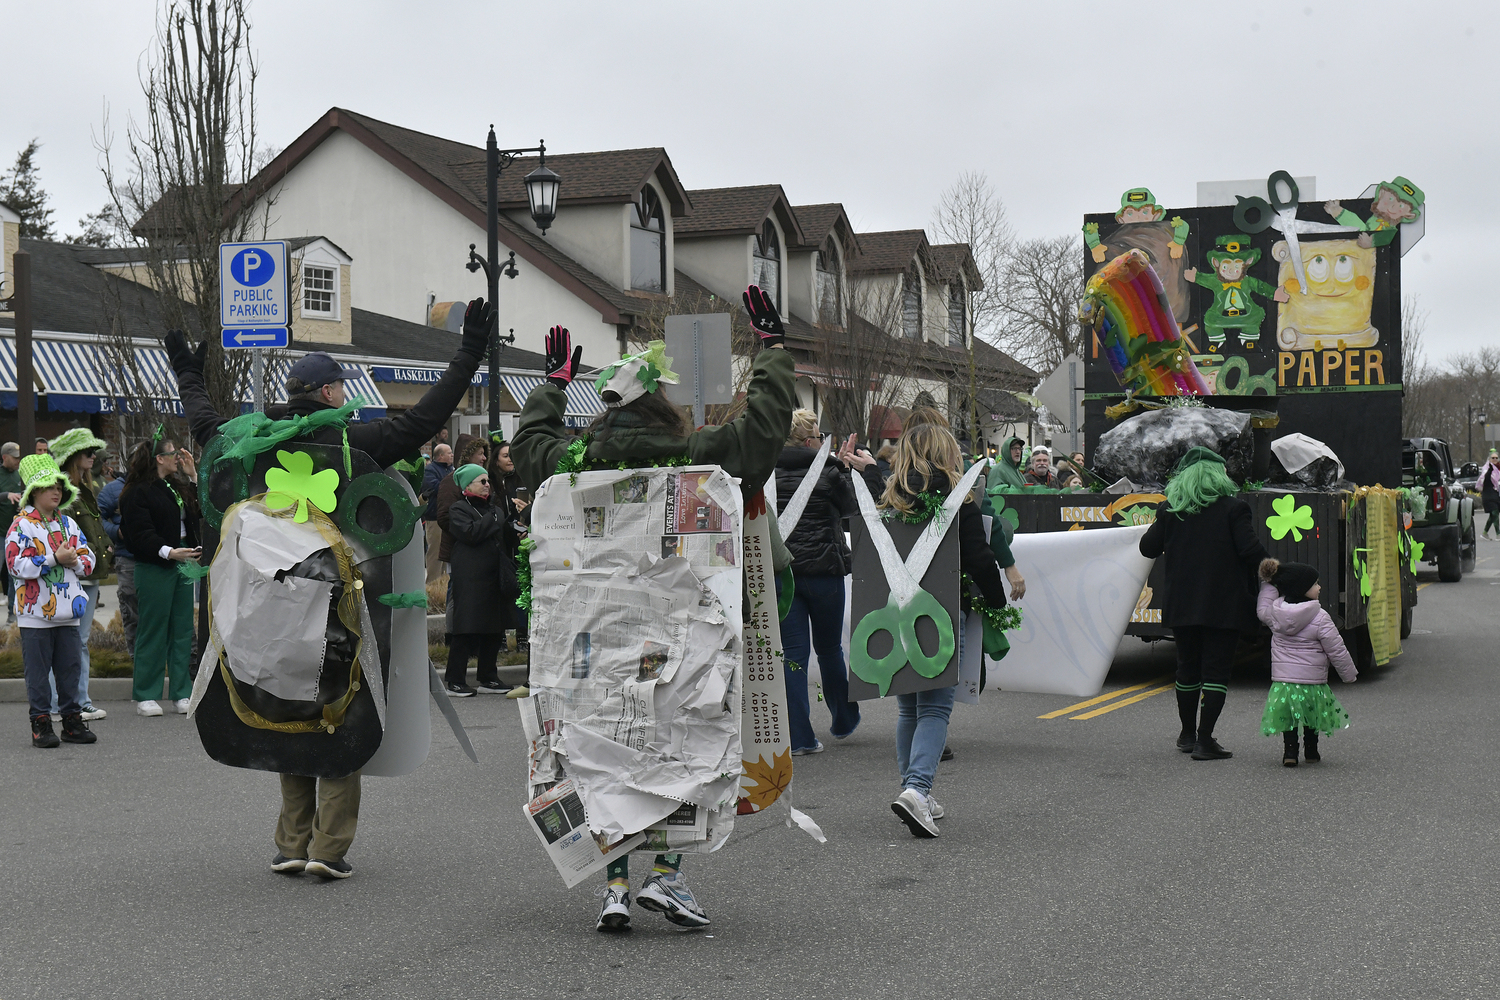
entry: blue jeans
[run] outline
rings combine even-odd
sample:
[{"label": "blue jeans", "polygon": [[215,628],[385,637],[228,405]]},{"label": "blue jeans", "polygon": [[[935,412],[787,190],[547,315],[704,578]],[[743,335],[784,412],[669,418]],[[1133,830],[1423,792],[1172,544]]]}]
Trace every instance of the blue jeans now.
[{"label": "blue jeans", "polygon": [[46,679],[54,676],[62,684],[61,713],[65,716],[82,713],[83,707],[76,695],[81,666],[77,625],[65,625],[54,627],[33,628],[25,627],[19,629],[22,643],[23,664],[30,714],[34,718],[48,713],[49,691]]},{"label": "blue jeans", "polygon": [[898,716],[896,735],[898,765],[904,789],[913,789],[926,795],[931,789],[945,743],[957,685],[897,696]]},{"label": "blue jeans", "polygon": [[[89,693],[90,662],[88,648],[88,644],[98,603],[100,584],[81,581],[80,585],[88,601],[87,608],[77,627],[78,636],[81,648],[81,664],[77,687],[77,702],[85,711],[93,708]],[[55,714],[59,713],[59,701],[55,675],[49,675],[51,712]]]},{"label": "blue jeans", "polygon": [[780,626],[787,669],[784,673],[787,695],[791,745],[793,749],[811,748],[818,742],[811,722],[807,668],[812,647],[817,648],[824,698],[832,717],[832,733],[841,738],[853,732],[860,722],[859,705],[848,700],[848,683],[842,641],[845,596],[843,576],[794,576],[794,596],[787,616]]}]

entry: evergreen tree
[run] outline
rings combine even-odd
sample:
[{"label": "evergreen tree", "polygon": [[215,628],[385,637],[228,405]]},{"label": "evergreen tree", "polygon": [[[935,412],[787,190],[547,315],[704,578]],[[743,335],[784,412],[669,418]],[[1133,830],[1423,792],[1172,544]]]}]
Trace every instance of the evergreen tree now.
[{"label": "evergreen tree", "polygon": [[53,211],[47,204],[49,195],[40,187],[39,171],[33,159],[39,147],[39,142],[34,138],[19,154],[12,169],[0,177],[0,202],[4,202],[20,215],[20,237],[51,240],[56,238],[52,220]]},{"label": "evergreen tree", "polygon": [[100,247],[121,246],[128,233],[128,229],[114,202],[108,202],[97,212],[88,214],[78,222],[83,229],[82,233],[69,236],[63,241],[70,244]]}]

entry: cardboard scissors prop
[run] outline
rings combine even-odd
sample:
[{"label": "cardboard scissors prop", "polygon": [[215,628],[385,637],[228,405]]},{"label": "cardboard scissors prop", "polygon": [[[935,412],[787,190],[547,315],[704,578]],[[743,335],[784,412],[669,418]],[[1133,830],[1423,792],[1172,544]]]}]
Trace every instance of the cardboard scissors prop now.
[{"label": "cardboard scissors prop", "polygon": [[[984,467],[978,462],[969,469],[928,524],[903,562],[861,475],[852,477],[862,516],[891,591],[887,604],[864,615],[851,636],[850,665],[856,676],[878,687],[881,697],[887,694],[892,678],[908,663],[921,677],[938,677],[947,667],[956,649],[954,622],[939,600],[921,587],[920,583],[959,509]],[[939,640],[936,652],[930,656],[923,651],[915,631],[917,621],[929,617],[937,628]],[[871,637],[883,631],[892,635],[892,651],[878,659],[871,657],[867,648]]]},{"label": "cardboard scissors prop", "polygon": [[[1299,201],[1299,188],[1288,171],[1278,170],[1268,177],[1267,188],[1271,201],[1258,197],[1238,197],[1233,219],[1240,232],[1255,234],[1272,227],[1285,236],[1293,269],[1303,296],[1309,293],[1299,243],[1299,233],[1349,233],[1359,231],[1351,227],[1296,219],[1296,214]],[[1282,199],[1279,185],[1285,183],[1288,193],[1286,200]],[[1247,212],[1256,212],[1256,222],[1250,223]]]}]

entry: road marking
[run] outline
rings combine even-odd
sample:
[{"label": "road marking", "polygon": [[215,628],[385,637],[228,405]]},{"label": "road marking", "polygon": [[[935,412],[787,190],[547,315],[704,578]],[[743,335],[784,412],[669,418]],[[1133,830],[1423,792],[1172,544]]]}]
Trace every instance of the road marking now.
[{"label": "road marking", "polygon": [[1070,718],[1074,720],[1087,720],[1115,710],[1138,702],[1153,696],[1175,688],[1175,681],[1133,696],[1120,701]]},{"label": "road marking", "polygon": [[1160,684],[1172,675],[1165,675],[1147,682],[1109,692],[1058,710],[1037,717],[1044,720],[1057,718],[1078,710],[1088,708],[1113,699],[1117,697],[1139,691]]},{"label": "road marking", "polygon": [[1418,592],[1422,589],[1431,585],[1431,581],[1430,581],[1419,584],[1416,589]]}]

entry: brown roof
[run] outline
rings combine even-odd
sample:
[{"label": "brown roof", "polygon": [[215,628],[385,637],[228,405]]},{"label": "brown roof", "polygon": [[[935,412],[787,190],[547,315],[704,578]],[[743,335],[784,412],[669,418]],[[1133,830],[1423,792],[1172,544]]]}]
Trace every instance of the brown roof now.
[{"label": "brown roof", "polygon": [[925,232],[920,229],[909,230],[862,233],[856,236],[862,252],[848,263],[848,270],[853,273],[904,271],[910,267],[912,259],[920,254],[926,257],[928,245]]},{"label": "brown roof", "polygon": [[805,242],[804,234],[780,185],[773,184],[743,187],[692,190],[688,193],[693,205],[693,213],[682,219],[673,219],[674,238],[690,238],[698,236],[748,235],[758,233],[766,218],[775,213],[789,246],[800,246]]},{"label": "brown roof", "polygon": [[929,250],[938,272],[936,276],[942,279],[949,280],[962,273],[970,290],[982,289],[984,285],[969,245],[965,243],[931,245]]},{"label": "brown roof", "polygon": [[851,255],[859,254],[860,246],[841,203],[828,203],[815,205],[794,206],[793,210],[802,229],[808,247],[820,249],[830,232],[837,232],[840,240]]},{"label": "brown roof", "polygon": [[[633,202],[649,178],[655,176],[665,192],[674,217],[688,214],[692,206],[663,148],[649,148],[579,153],[547,154],[545,165],[563,178],[558,197],[561,204],[592,204]],[[529,205],[523,179],[541,163],[537,156],[517,157],[502,171],[498,187],[498,201],[502,208],[522,208]],[[483,200],[485,188],[483,149],[476,149],[477,157],[453,163],[453,169]]]},{"label": "brown roof", "polygon": [[[332,108],[250,181],[248,197],[255,197],[282,180],[286,174],[332,133],[340,130],[360,141],[481,228],[486,226],[484,149],[383,122],[345,109]],[[666,186],[672,204],[690,205],[661,149],[609,153],[549,155],[548,162],[554,169],[569,157],[580,170],[576,190],[562,169],[561,201],[624,201],[632,199],[649,175],[671,180]],[[650,294],[621,290],[592,272],[502,211],[499,217],[501,243],[597,309],[606,323],[627,323]],[[527,171],[519,160],[501,175],[507,190],[513,182],[519,188]],[[245,192],[230,200],[228,211],[237,210]],[[512,204],[518,208],[526,203],[522,192]],[[502,196],[501,208],[512,207]],[[630,177],[636,168],[641,168],[640,176]]]},{"label": "brown roof", "polygon": [[[183,197],[183,192],[193,192],[195,197],[203,189],[203,185],[185,186],[175,186],[169,189],[168,193],[158,198],[131,227],[131,232],[138,237],[163,236],[182,236],[182,228],[180,224],[166,218],[169,199],[179,199]],[[242,186],[236,183],[222,185],[224,197],[233,198]],[[172,232],[167,232],[168,224],[175,227]]]}]

